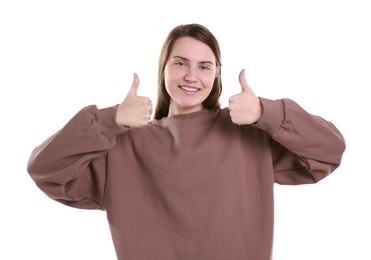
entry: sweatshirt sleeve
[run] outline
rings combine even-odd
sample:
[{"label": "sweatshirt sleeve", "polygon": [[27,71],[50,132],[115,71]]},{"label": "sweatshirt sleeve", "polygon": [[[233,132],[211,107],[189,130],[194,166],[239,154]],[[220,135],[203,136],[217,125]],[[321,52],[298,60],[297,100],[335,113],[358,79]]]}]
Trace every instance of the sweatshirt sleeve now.
[{"label": "sweatshirt sleeve", "polygon": [[281,184],[286,184],[290,185],[315,183],[326,177],[339,166],[346,146],[345,141],[342,135],[332,123],[318,116],[312,115],[307,112],[291,99],[272,100],[260,98],[263,108],[263,114],[261,118],[255,125],[257,127],[267,132],[272,137],[272,154],[275,182]]},{"label": "sweatshirt sleeve", "polygon": [[32,152],[28,162],[27,169],[31,177],[39,188],[51,198],[64,204],[74,207],[88,209],[100,209],[104,198],[104,190],[106,178],[106,157],[107,151],[115,145],[116,136],[124,132],[128,129],[118,125],[115,120],[117,106],[99,109],[94,105],[82,108],[63,128],[46,140]]}]

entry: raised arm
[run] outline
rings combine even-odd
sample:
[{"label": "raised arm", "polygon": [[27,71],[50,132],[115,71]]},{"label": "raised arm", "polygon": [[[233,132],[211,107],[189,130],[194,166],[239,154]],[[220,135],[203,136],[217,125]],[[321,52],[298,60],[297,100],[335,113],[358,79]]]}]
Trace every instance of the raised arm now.
[{"label": "raised arm", "polygon": [[127,129],[116,124],[115,118],[117,106],[99,110],[96,106],[89,106],[80,111],[59,131],[45,141],[34,150],[31,155],[28,162],[28,172],[39,188],[45,192],[48,196],[60,202],[74,207],[95,209],[99,208],[103,199],[106,175],[105,160],[105,153],[115,145],[115,140],[117,135],[127,130]]},{"label": "raised arm", "polygon": [[336,127],[330,122],[318,116],[312,115],[307,112],[293,100],[288,99],[272,100],[260,98],[264,111],[262,116],[255,126],[268,132],[272,139],[272,151],[273,163],[275,174],[275,182],[282,184],[298,184],[315,183],[327,176],[332,172],[340,165],[343,153],[345,150],[345,141],[343,137]]},{"label": "raised arm", "polygon": [[231,97],[229,107],[232,122],[239,125],[251,124],[267,132],[272,138],[272,153],[273,165],[275,173],[275,182],[283,184],[294,184],[313,183],[318,181],[325,177],[337,168],[340,164],[343,152],[345,151],[345,142],[343,137],[336,127],[330,122],[318,116],[311,115],[291,99],[271,100],[257,97],[247,83],[245,77],[243,70],[239,76],[242,92]]},{"label": "raised arm", "polygon": [[140,97],[136,94],[139,83],[137,75],[135,74],[132,86],[123,102],[119,105],[103,109],[98,109],[95,105],[84,108],[80,111],[58,132],[52,136],[34,150],[29,158],[28,167],[28,171],[31,176],[39,188],[52,198],[63,203],[74,207],[95,209],[100,208],[103,200],[106,177],[106,156],[108,151],[115,146],[117,136],[126,131],[131,127],[140,127],[146,125],[150,117],[151,107],[151,103],[149,99],[145,97]]}]

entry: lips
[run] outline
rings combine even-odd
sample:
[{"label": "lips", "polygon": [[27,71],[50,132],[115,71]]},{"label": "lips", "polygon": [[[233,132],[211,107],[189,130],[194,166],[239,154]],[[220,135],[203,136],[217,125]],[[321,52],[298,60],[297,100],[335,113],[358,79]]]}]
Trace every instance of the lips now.
[{"label": "lips", "polygon": [[193,93],[199,91],[200,89],[195,87],[183,85],[178,86],[183,90],[188,91],[186,92],[191,92]]}]

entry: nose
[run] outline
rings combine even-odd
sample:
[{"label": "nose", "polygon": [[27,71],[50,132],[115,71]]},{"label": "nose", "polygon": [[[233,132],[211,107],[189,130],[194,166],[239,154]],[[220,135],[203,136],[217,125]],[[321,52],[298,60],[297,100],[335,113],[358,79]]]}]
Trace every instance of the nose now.
[{"label": "nose", "polygon": [[191,82],[196,82],[197,80],[197,73],[195,68],[193,67],[189,67],[189,68],[186,73],[184,77],[186,81]]}]

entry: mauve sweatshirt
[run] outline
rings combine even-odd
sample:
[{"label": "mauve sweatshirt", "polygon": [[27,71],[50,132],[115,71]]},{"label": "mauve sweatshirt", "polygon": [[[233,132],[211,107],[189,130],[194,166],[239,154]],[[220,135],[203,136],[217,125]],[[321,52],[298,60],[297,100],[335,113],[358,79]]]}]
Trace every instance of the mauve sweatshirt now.
[{"label": "mauve sweatshirt", "polygon": [[82,109],[59,131],[49,138],[32,152],[28,164],[28,171],[37,186],[53,199],[69,206],[86,209],[100,209],[106,212],[117,256],[121,260],[267,260],[271,259],[273,239],[274,205],[273,183],[293,185],[315,183],[327,176],[339,166],[346,146],[343,137],[334,125],[320,117],[309,114],[295,102],[289,99],[272,100],[261,98],[264,113],[256,124],[240,126],[233,124],[227,108],[214,111],[204,110],[188,114],[183,114],[152,121],[142,128],[128,128],[118,125],[115,120],[117,106],[99,109],[94,105]]}]

